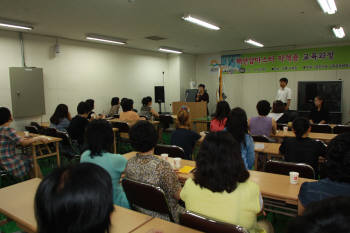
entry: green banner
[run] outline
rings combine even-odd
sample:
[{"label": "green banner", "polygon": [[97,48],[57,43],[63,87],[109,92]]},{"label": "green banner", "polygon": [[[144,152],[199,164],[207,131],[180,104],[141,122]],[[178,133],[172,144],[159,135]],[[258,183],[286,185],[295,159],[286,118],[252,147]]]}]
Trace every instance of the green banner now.
[{"label": "green banner", "polygon": [[[221,56],[221,65],[224,74],[254,73],[273,72],[282,72],[305,71],[325,70],[344,69],[350,69],[350,46],[343,46],[339,47],[332,47],[318,48],[271,52],[251,54],[247,54],[225,55]],[[210,63],[210,66],[215,67],[217,64]]]}]

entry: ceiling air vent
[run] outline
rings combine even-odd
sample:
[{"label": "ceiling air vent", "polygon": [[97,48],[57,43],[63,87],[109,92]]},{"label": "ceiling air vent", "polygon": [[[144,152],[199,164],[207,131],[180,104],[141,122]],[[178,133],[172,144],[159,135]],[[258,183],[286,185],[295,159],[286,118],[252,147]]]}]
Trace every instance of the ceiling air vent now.
[{"label": "ceiling air vent", "polygon": [[158,41],[167,39],[167,38],[156,36],[149,36],[144,38],[155,41]]}]

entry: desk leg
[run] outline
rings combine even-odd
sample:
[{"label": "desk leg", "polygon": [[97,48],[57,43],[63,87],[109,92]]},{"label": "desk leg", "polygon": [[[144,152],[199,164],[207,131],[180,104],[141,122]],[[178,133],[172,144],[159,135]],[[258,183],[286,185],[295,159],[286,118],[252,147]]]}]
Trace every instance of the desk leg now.
[{"label": "desk leg", "polygon": [[114,142],[113,149],[115,155],[117,152],[117,136],[115,131],[114,133]]},{"label": "desk leg", "polygon": [[257,172],[258,170],[258,161],[259,153],[257,152],[255,152],[255,158],[254,167]]},{"label": "desk leg", "polygon": [[56,142],[56,151],[57,161],[57,165],[59,168],[61,164],[60,160],[59,147],[59,142]]},{"label": "desk leg", "polygon": [[33,159],[34,169],[34,173],[35,177],[39,177],[39,169],[40,169],[38,164],[37,161],[36,150],[35,145],[32,145],[32,151]]}]

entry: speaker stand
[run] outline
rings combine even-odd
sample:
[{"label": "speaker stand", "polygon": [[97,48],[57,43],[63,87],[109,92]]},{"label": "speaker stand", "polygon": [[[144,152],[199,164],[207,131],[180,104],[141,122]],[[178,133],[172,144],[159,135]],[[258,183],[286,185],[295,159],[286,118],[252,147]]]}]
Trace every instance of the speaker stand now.
[{"label": "speaker stand", "polygon": [[163,113],[162,112],[161,107],[161,102],[158,102],[159,106],[159,114]]}]

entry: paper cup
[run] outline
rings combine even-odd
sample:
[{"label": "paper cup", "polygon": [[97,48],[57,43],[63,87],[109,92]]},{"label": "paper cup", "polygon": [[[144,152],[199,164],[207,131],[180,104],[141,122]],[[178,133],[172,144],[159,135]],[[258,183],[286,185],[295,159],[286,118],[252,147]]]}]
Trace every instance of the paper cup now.
[{"label": "paper cup", "polygon": [[284,126],[283,129],[284,132],[288,132],[288,126]]},{"label": "paper cup", "polygon": [[175,169],[175,162],[173,158],[168,158],[167,162],[170,164],[173,170]]},{"label": "paper cup", "polygon": [[175,158],[174,159],[174,165],[175,169],[180,169],[181,167],[181,158],[177,157]]},{"label": "paper cup", "polygon": [[164,153],[165,154],[161,154],[161,159],[165,161],[169,160],[168,159],[168,154]]},{"label": "paper cup", "polygon": [[24,135],[25,137],[29,137],[29,132],[28,131],[24,131]]},{"label": "paper cup", "polygon": [[290,183],[293,184],[297,184],[298,182],[299,173],[297,172],[291,172],[289,173],[290,177]]}]

